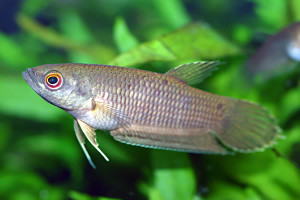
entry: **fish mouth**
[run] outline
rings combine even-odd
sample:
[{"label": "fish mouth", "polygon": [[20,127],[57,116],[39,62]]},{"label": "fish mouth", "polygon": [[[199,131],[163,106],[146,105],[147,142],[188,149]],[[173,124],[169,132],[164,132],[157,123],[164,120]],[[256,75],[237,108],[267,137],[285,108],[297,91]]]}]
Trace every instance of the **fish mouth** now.
[{"label": "fish mouth", "polygon": [[26,82],[32,87],[35,92],[39,94],[39,87],[37,82],[35,78],[34,78],[35,76],[33,71],[32,68],[28,68],[27,70],[22,72],[22,75]]}]

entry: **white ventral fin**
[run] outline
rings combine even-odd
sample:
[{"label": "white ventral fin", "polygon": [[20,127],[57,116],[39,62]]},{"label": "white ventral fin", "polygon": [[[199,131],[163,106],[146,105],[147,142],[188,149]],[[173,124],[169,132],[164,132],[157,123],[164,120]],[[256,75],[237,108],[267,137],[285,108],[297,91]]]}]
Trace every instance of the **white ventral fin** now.
[{"label": "white ventral fin", "polygon": [[198,62],[190,63],[181,65],[171,69],[167,72],[166,71],[166,75],[174,77],[186,83],[191,85],[200,83],[206,78],[211,75],[212,72],[216,70],[218,65],[222,64],[221,62],[217,61],[200,61]]},{"label": "white ventral fin", "polygon": [[[78,121],[74,121],[74,126],[77,138],[87,158],[91,165],[95,168],[95,166],[92,161],[87,151],[84,146],[84,134],[89,141],[97,150],[104,158],[107,161],[109,161],[108,157],[99,149],[99,145],[96,139],[96,134],[93,128],[88,125],[84,122],[80,120],[76,120]],[[80,129],[78,126],[79,123]],[[82,133],[80,130],[81,127]]]},{"label": "white ventral fin", "polygon": [[85,147],[85,138],[84,134],[81,130],[79,126],[77,121],[75,119],[74,122],[74,128],[76,135],[77,138],[79,142],[81,147],[82,147],[84,153],[90,164],[94,169],[96,168],[88,152]]}]

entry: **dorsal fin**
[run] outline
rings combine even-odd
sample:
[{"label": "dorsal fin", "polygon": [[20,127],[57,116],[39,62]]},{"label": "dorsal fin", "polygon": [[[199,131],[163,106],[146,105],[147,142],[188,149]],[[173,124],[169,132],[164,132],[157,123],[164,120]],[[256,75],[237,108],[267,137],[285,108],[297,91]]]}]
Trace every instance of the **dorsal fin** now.
[{"label": "dorsal fin", "polygon": [[171,69],[167,72],[166,71],[166,75],[175,77],[176,78],[188,84],[197,84],[203,81],[206,77],[210,76],[213,71],[217,70],[217,66],[223,63],[216,61],[199,61],[197,62],[196,62],[180,65],[176,67]]}]

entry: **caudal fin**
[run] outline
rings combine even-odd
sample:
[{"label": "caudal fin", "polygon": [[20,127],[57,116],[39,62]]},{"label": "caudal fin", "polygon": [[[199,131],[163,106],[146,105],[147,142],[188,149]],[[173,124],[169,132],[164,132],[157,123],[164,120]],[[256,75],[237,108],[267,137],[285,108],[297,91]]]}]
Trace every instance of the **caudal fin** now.
[{"label": "caudal fin", "polygon": [[222,119],[220,129],[216,131],[216,137],[226,146],[236,151],[243,152],[248,152],[261,151],[268,147],[269,147],[276,143],[276,139],[280,137],[283,138],[283,136],[279,134],[282,130],[276,125],[275,120],[270,114],[268,110],[256,104],[245,101],[236,100],[232,99],[228,99],[230,104],[224,112],[224,118]]}]

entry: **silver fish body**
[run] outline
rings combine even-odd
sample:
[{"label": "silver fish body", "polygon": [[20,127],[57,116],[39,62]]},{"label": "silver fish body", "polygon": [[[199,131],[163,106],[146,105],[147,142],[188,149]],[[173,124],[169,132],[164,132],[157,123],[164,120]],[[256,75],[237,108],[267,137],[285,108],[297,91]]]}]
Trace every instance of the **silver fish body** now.
[{"label": "silver fish body", "polygon": [[215,68],[218,62],[197,62],[179,66],[164,74],[134,69],[113,66],[80,64],[60,64],[44,65],[29,69],[23,73],[23,77],[34,90],[47,101],[69,112],[75,119],[74,125],[76,134],[82,147],[84,148],[84,135],[102,153],[98,147],[95,135],[94,129],[108,130],[116,140],[130,144],[149,147],[191,152],[227,154],[231,152],[226,148],[243,152],[249,152],[261,150],[273,144],[279,135],[279,129],[267,110],[256,104],[212,94],[189,86],[188,84],[198,83],[205,79]]}]

